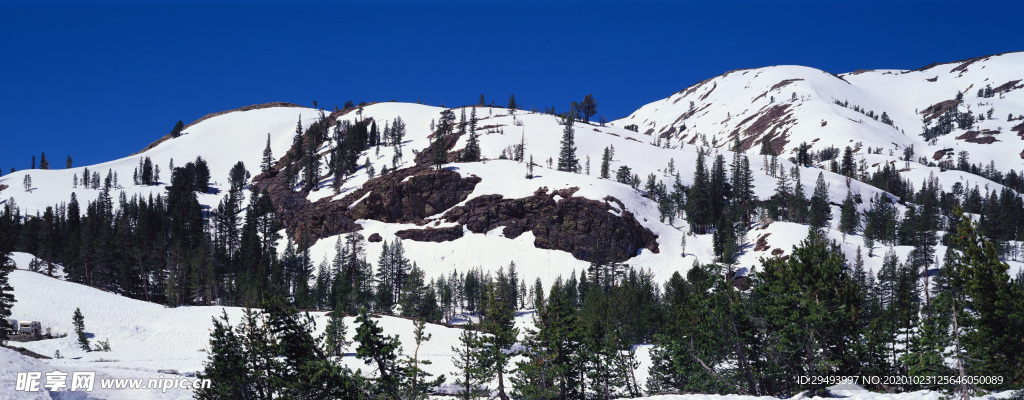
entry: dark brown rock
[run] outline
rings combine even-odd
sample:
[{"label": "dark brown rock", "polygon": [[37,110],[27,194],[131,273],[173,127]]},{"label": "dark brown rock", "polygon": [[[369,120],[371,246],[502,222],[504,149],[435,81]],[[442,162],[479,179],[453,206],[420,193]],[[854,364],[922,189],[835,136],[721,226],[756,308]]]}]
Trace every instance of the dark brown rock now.
[{"label": "dark brown rock", "polygon": [[413,167],[395,171],[386,175],[375,178],[341,199],[334,201],[330,197],[311,202],[306,199],[307,192],[289,190],[282,174],[261,174],[261,179],[255,186],[257,190],[267,189],[277,212],[279,221],[294,240],[298,240],[304,236],[312,241],[335,235],[352,232],[363,228],[354,221],[358,219],[369,219],[397,223],[421,222],[425,217],[443,212],[452,206],[465,200],[480,181],[478,177],[461,178],[458,173],[448,170],[434,170],[424,167]]},{"label": "dark brown rock", "polygon": [[368,242],[372,242],[375,243],[380,242],[383,240],[381,235],[378,233],[373,233],[367,238]]},{"label": "dark brown rock", "polygon": [[369,183],[363,187],[369,190],[369,194],[351,209],[351,214],[354,219],[369,219],[392,223],[418,222],[426,217],[440,213],[465,200],[481,180],[478,176],[463,178],[455,171],[443,170],[427,170],[411,176],[406,180],[404,174],[388,174],[379,181]]},{"label": "dark brown rock", "polygon": [[[590,261],[602,258],[608,261],[621,262],[635,256],[640,249],[645,248],[658,253],[657,236],[641,225],[629,211],[622,211],[620,215],[616,215],[609,203],[577,197],[570,197],[578,188],[564,189],[548,194],[546,188],[540,188],[533,196],[519,199],[506,199],[499,195],[486,195],[471,199],[464,205],[449,210],[444,217],[448,222],[458,222],[474,233],[483,233],[503,226],[503,234],[509,238],[515,238],[528,230],[535,235],[535,247],[567,251],[579,260]],[[555,202],[555,195],[563,197]]]},{"label": "dark brown rock", "polygon": [[396,232],[396,236],[405,239],[424,242],[443,242],[452,241],[462,237],[464,233],[463,226],[453,226],[455,227],[436,228],[428,227],[424,229],[417,229],[403,230]]}]

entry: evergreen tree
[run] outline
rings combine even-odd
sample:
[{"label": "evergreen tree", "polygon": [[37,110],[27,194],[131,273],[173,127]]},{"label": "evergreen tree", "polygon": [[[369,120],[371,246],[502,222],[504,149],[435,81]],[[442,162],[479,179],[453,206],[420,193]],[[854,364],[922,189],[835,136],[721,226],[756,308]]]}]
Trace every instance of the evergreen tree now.
[{"label": "evergreen tree", "polygon": [[471,131],[467,140],[467,143],[462,153],[462,161],[467,162],[471,162],[480,161],[481,153],[478,136],[474,130]]},{"label": "evergreen tree", "polygon": [[[8,338],[7,329],[14,329],[8,325],[7,318],[11,316],[11,310],[15,301],[13,292],[13,288],[9,283],[9,273],[14,269],[10,260],[8,250],[9,243],[4,237],[7,233],[0,233],[0,346],[6,346]],[[7,229],[6,224],[1,224],[0,229]]]},{"label": "evergreen tree", "polygon": [[459,389],[459,398],[467,400],[477,397],[487,390],[483,387],[490,379],[491,375],[480,357],[481,341],[481,335],[474,330],[472,326],[466,325],[459,336],[459,345],[451,347],[454,353],[453,364],[459,372],[454,382]]},{"label": "evergreen tree", "polygon": [[84,317],[79,308],[76,309],[73,315],[73,325],[75,332],[77,336],[77,343],[81,350],[87,351],[91,351],[88,339],[84,331]]},{"label": "evergreen tree", "polygon": [[[514,316],[515,306],[515,280],[514,276],[510,279],[503,270],[499,269],[496,281],[488,287],[482,328],[490,334],[482,338],[482,347],[481,356],[484,365],[488,366],[490,375],[495,373],[498,381],[498,397],[503,400],[509,400],[506,391],[505,380],[508,373],[508,365],[512,356],[511,347],[517,342],[518,330],[515,326]],[[511,265],[510,272],[514,273],[514,264]]]},{"label": "evergreen tree", "polygon": [[401,399],[426,400],[433,389],[445,382],[445,376],[443,375],[436,379],[430,380],[431,374],[420,368],[420,365],[428,365],[432,363],[427,360],[420,360],[418,356],[419,349],[424,342],[429,341],[432,335],[424,333],[426,324],[424,320],[420,319],[414,322],[414,327],[413,334],[416,347],[412,357],[408,357],[405,361],[407,367],[408,383],[401,388]]},{"label": "evergreen tree", "polygon": [[594,99],[592,94],[587,94],[584,99],[580,105],[580,110],[583,118],[585,122],[589,123],[591,117],[597,113],[597,103]]},{"label": "evergreen tree", "polygon": [[846,197],[842,204],[839,228],[842,233],[851,235],[854,234],[860,225],[860,216],[853,198],[852,192],[849,189]]},{"label": "evergreen tree", "polygon": [[[72,168],[73,162],[72,164],[72,159],[70,155],[67,156],[66,164],[66,168],[68,169]],[[1,174],[3,172],[1,171],[0,171]]]},{"label": "evergreen tree", "polygon": [[710,184],[707,170],[705,166],[705,158],[703,152],[698,152],[693,181],[694,182],[689,191],[687,196],[686,211],[691,231],[702,234],[707,232],[710,228],[712,224],[711,204],[714,200],[710,198]]},{"label": "evergreen tree", "polygon": [[524,355],[526,359],[517,363],[518,374],[512,378],[516,398],[545,398],[580,399],[584,397],[582,362],[582,335],[579,318],[574,306],[575,298],[559,280],[552,287],[546,304],[538,310],[537,331],[527,332],[526,345],[528,349]]},{"label": "evergreen tree", "polygon": [[[1024,313],[1024,302],[1020,301],[1021,284],[1012,284],[1008,274],[1008,265],[1000,260],[996,246],[979,234],[977,226],[971,219],[958,214],[959,224],[951,243],[955,249],[947,263],[953,265],[952,269],[959,272],[959,279],[964,287],[961,306],[972,313],[962,312],[959,325],[965,327],[962,339],[970,361],[963,366],[967,375],[1003,376],[1006,380],[1020,384],[1024,379],[1022,372],[1024,365],[1024,321],[1020,318]],[[981,388],[992,389],[1001,386],[982,384]]]},{"label": "evergreen tree", "polygon": [[509,98],[507,108],[512,112],[516,109],[518,108],[515,98],[513,93]]},{"label": "evergreen tree", "polygon": [[568,116],[561,121],[564,126],[562,139],[561,140],[560,150],[557,170],[567,172],[578,172],[577,166],[578,162],[574,137],[574,130],[573,128],[574,120],[572,116]]},{"label": "evergreen tree", "polygon": [[834,242],[829,242],[817,230],[811,230],[809,236],[793,249],[792,255],[785,261],[778,257],[765,260],[759,277],[762,281],[753,289],[758,301],[753,310],[763,318],[763,348],[758,350],[764,354],[775,354],[762,373],[762,384],[768,393],[787,393],[806,388],[781,378],[823,371],[840,374],[858,371],[859,365],[852,355],[850,338],[859,336],[856,314],[861,305],[859,288],[845,269],[845,257]]},{"label": "evergreen tree", "polygon": [[176,138],[180,136],[184,127],[184,123],[180,120],[176,122],[172,129],[170,133],[171,138]]},{"label": "evergreen tree", "polygon": [[724,155],[718,154],[715,159],[712,165],[708,187],[709,191],[710,206],[709,210],[711,214],[709,222],[713,223],[719,220],[726,211],[731,195],[728,185],[725,168]]},{"label": "evergreen tree", "polygon": [[804,194],[802,182],[800,176],[800,166],[794,166],[791,170],[791,175],[794,182],[794,191],[789,203],[788,210],[790,221],[798,223],[807,223],[807,200]]},{"label": "evergreen tree", "polygon": [[371,389],[371,396],[396,400],[400,400],[399,389],[403,382],[403,378],[407,373],[407,368],[399,362],[398,355],[402,349],[397,337],[383,335],[383,331],[370,316],[367,310],[362,308],[355,322],[359,324],[356,332],[355,341],[359,343],[357,350],[357,357],[363,360],[368,365],[374,366],[379,376]]},{"label": "evergreen tree", "polygon": [[41,155],[40,164],[40,169],[44,169],[45,170],[49,169],[49,163],[46,158],[45,153],[44,151]]},{"label": "evergreen tree", "polygon": [[845,176],[850,177],[854,177],[856,172],[853,157],[853,152],[851,147],[847,146],[843,153],[840,169],[840,173]]},{"label": "evergreen tree", "polygon": [[274,160],[272,153],[270,138],[270,134],[268,132],[266,146],[263,152],[262,160],[261,165],[261,171],[265,173],[273,168]]},{"label": "evergreen tree", "polygon": [[607,146],[603,152],[601,164],[600,169],[600,178],[605,179],[610,179],[610,169],[611,155],[610,150]]},{"label": "evergreen tree", "polygon": [[810,204],[809,223],[812,229],[828,229],[831,218],[830,207],[828,199],[828,191],[829,185],[824,182],[823,173],[819,173],[811,199]]},{"label": "evergreen tree", "polygon": [[233,328],[225,313],[220,319],[214,318],[214,329],[211,334],[209,358],[200,377],[215,380],[220,384],[204,389],[197,389],[197,398],[218,399],[254,399],[293,398],[316,399],[363,398],[364,388],[360,377],[352,375],[350,370],[329,359],[318,346],[311,334],[313,322],[309,316],[301,317],[293,307],[284,305],[283,300],[273,299],[264,304],[264,311],[246,310],[242,322]]},{"label": "evergreen tree", "polygon": [[806,142],[802,142],[798,148],[797,159],[797,165],[803,167],[807,167],[811,165],[811,157],[809,151],[809,146]]}]

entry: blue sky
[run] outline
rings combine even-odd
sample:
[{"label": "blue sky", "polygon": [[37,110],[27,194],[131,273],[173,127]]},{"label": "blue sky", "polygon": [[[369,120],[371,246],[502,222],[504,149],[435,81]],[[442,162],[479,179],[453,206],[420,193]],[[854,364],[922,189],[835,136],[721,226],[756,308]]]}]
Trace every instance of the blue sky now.
[{"label": "blue sky", "polygon": [[79,166],[127,156],[168,132],[177,120],[189,122],[205,114],[257,103],[280,101],[331,108],[347,101],[406,101],[449,106],[475,103],[480,95],[503,106],[511,93],[524,108],[565,110],[570,102],[593,92],[600,113],[612,120],[694,83],[734,69],[796,63],[838,73],[864,68],[917,68],[927,64],[1024,49],[1020,19],[1024,2],[870,1],[645,1],[576,1],[562,2],[468,1],[308,2],[121,1],[12,2],[0,0],[0,169],[28,169],[32,156],[45,152],[52,165],[62,167],[69,154]]}]

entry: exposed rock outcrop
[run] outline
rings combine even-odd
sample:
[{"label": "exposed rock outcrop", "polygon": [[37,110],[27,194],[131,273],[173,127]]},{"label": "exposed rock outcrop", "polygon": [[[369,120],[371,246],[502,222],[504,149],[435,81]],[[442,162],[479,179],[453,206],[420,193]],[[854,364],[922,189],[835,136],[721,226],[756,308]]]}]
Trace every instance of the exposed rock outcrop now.
[{"label": "exposed rock outcrop", "polygon": [[658,253],[657,236],[641,225],[629,211],[616,212],[608,203],[579,197],[571,197],[577,188],[557,190],[549,194],[546,188],[540,188],[533,196],[517,199],[506,199],[499,195],[486,195],[471,199],[464,205],[453,208],[444,215],[445,221],[462,223],[470,232],[483,233],[503,226],[503,234],[509,238],[515,238],[527,231],[534,233],[536,248],[561,250],[571,253],[575,258],[586,261],[601,259],[618,262],[627,260],[637,254],[638,250],[645,248]]},{"label": "exposed rock outcrop", "polygon": [[425,242],[443,242],[452,241],[462,237],[464,233],[463,226],[455,226],[453,227],[435,228],[429,227],[422,229],[417,229],[403,230],[396,232],[396,236],[403,239]]},{"label": "exposed rock outcrop", "polygon": [[392,223],[420,222],[425,217],[440,213],[465,200],[482,179],[474,176],[464,178],[454,171],[445,169],[439,170],[426,169],[411,175],[396,173],[380,177],[363,186],[359,192],[369,191],[368,195],[352,207],[351,216],[356,219],[369,219]]}]

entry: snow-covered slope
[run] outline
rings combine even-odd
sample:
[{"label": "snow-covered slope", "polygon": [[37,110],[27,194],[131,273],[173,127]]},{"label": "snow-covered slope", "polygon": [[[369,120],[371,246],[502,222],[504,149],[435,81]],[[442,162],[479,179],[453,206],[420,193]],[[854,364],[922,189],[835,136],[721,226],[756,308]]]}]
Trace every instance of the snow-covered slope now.
[{"label": "snow-covered slope", "polygon": [[[212,319],[226,312],[233,326],[239,322],[245,310],[237,307],[186,307],[170,308],[109,293],[86,286],[56,279],[25,270],[29,257],[20,252],[16,258],[19,269],[11,272],[10,279],[16,299],[12,312],[13,317],[24,320],[38,320],[55,335],[71,334],[63,338],[12,344],[52,358],[58,350],[63,358],[46,360],[30,359],[0,347],[0,398],[7,399],[14,386],[17,372],[59,372],[97,371],[97,387],[89,395],[99,398],[112,399],[191,399],[191,390],[150,391],[146,390],[100,390],[98,380],[106,378],[160,378],[163,370],[175,370],[184,376],[203,370],[213,324]],[[455,370],[452,363],[453,347],[457,345],[460,328],[429,324],[425,330],[433,338],[424,343],[418,353],[421,360],[432,361],[423,368],[434,375],[447,374],[450,378]],[[387,316],[375,319],[386,335],[397,335],[402,343],[404,356],[411,356],[416,347],[411,320]],[[86,352],[79,349],[71,320],[75,309],[80,309],[85,319],[85,331],[93,343],[99,340],[109,340],[112,352]],[[374,369],[353,356],[358,345],[353,345],[348,350],[343,362],[353,369],[361,369],[364,374],[375,374]],[[323,312],[311,313],[318,328],[314,334],[321,335],[328,319]],[[532,312],[522,312],[517,317],[517,326],[532,327]],[[354,340],[356,323],[354,316],[345,319],[348,328],[348,340]],[[33,395],[22,393],[15,399],[37,399]]]},{"label": "snow-covered slope", "polygon": [[[777,66],[733,71],[701,82],[661,100],[645,105],[630,115],[611,124],[617,126],[636,125],[650,140],[661,135],[672,142],[700,143],[705,135],[709,144],[728,149],[738,132],[747,152],[758,152],[763,140],[769,140],[777,153],[791,156],[802,141],[812,144],[815,151],[832,146],[842,149],[849,145],[863,155],[868,147],[898,150],[913,144],[917,155],[931,159],[938,150],[969,151],[971,162],[986,164],[993,161],[999,171],[1021,170],[1024,157],[1024,128],[1012,129],[1024,122],[1018,118],[1024,111],[1024,71],[1024,53],[1017,52],[936,65],[913,71],[891,70],[859,71],[838,75],[807,67]],[[925,119],[934,127],[936,114],[926,110],[945,101],[955,100],[958,92],[963,93],[963,101],[958,107],[963,112],[970,110],[974,115],[987,114],[971,130],[996,140],[990,144],[968,142],[967,129],[957,129],[928,144],[921,135]],[[978,90],[992,89],[993,97],[978,97]],[[892,125],[881,122],[883,111],[892,121]],[[878,118],[868,117],[868,111]]]},{"label": "snow-covered slope", "polygon": [[[625,184],[598,178],[601,154],[606,147],[614,147],[611,171],[625,165],[644,180],[650,173],[670,188],[675,178],[667,172],[670,161],[684,185],[691,185],[698,151],[709,151],[709,160],[720,153],[729,160],[732,152],[689,144],[667,148],[654,145],[651,137],[619,127],[575,123],[576,154],[585,168],[589,161],[590,173],[566,173],[547,168],[547,159],[557,159],[563,128],[556,116],[488,107],[476,107],[483,160],[477,163],[453,163],[445,166],[463,176],[476,176],[482,179],[466,201],[485,195],[498,194],[508,198],[524,198],[539,189],[580,188],[574,196],[600,200],[609,195],[618,199],[639,223],[657,236],[658,253],[643,248],[628,262],[631,266],[652,271],[658,280],[666,279],[675,271],[685,272],[695,261],[709,262],[714,258],[710,235],[688,236],[685,255],[681,248],[682,236],[688,231],[685,221],[661,222],[656,204]],[[201,155],[209,164],[214,188],[221,193],[200,195],[200,203],[214,208],[224,195],[228,171],[235,162],[242,161],[255,176],[269,132],[273,154],[278,158],[290,148],[297,120],[307,129],[318,117],[315,109],[290,107],[274,107],[254,110],[230,112],[207,119],[187,128],[181,137],[168,140],[140,154],[97,165],[59,170],[35,170],[21,171],[0,177],[0,185],[10,186],[0,193],[0,201],[16,203],[27,216],[42,212],[45,207],[68,201],[73,192],[82,204],[97,198],[99,190],[72,187],[73,178],[87,168],[104,176],[109,169],[119,175],[119,184],[111,196],[164,194],[166,185],[144,186],[133,185],[131,177],[141,157],[149,157],[162,169],[161,182],[168,182],[171,159],[179,166]],[[514,239],[504,238],[500,229],[482,234],[468,232],[460,239],[443,243],[403,241],[409,257],[427,272],[429,278],[478,267],[491,271],[515,261],[521,276],[529,282],[539,277],[547,284],[559,276],[582,272],[589,264],[563,251],[536,248],[530,231]],[[411,167],[415,152],[428,148],[431,122],[437,120],[444,108],[407,103],[379,103],[366,106],[361,114],[351,112],[339,118],[350,120],[372,118],[381,125],[401,116],[408,128],[400,168]],[[947,191],[960,180],[996,189],[999,185],[977,176],[913,164],[905,174],[916,184],[931,174],[936,174]],[[845,178],[817,168],[803,168],[801,179],[806,193],[810,193],[819,172],[826,178],[832,203],[841,203],[847,192]],[[307,195],[310,202],[324,198],[339,199],[368,182],[367,170],[361,169],[347,179],[338,194],[326,186]],[[772,195],[777,179],[767,175],[763,157],[750,156],[756,195],[763,199]],[[377,232],[390,243],[398,230],[419,228],[411,224],[399,224],[359,219],[365,237]],[[498,159],[500,154],[523,141],[526,157],[536,162],[535,179],[525,179],[526,163]],[[363,152],[359,162],[369,159],[378,171],[391,164],[393,148],[384,146]],[[311,248],[315,260],[333,258],[336,236],[321,239]],[[863,210],[880,190],[853,180],[849,189],[866,200],[858,206]],[[747,249],[741,260],[755,261],[777,247],[788,254],[790,245],[776,246],[766,251],[754,251],[757,236],[749,236]],[[898,160],[884,154],[863,155],[870,166]],[[366,243],[368,259],[374,263],[383,243]],[[850,133],[860,141],[882,133],[862,130]],[[32,175],[32,188],[26,192],[22,185],[25,175]],[[468,135],[462,135],[454,149],[464,148]],[[794,165],[781,159],[783,166],[790,169]],[[721,86],[712,93],[725,93]],[[454,109],[457,116],[464,110]]]}]

